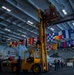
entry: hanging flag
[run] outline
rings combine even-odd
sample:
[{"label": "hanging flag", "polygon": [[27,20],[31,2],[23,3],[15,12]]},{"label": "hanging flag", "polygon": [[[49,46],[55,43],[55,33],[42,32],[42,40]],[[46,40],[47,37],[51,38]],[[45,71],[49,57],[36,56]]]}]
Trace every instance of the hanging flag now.
[{"label": "hanging flag", "polygon": [[55,35],[54,33],[50,34],[47,34],[47,38],[46,36],[47,42],[50,41],[54,41]]},{"label": "hanging flag", "polygon": [[10,45],[12,45],[12,42],[10,42]]},{"label": "hanging flag", "polygon": [[51,51],[52,49],[52,44],[49,44],[47,47],[49,52],[50,49]]},{"label": "hanging flag", "polygon": [[63,47],[66,48],[66,42],[63,42]]},{"label": "hanging flag", "polygon": [[55,33],[55,39],[58,40],[62,39],[62,31]]},{"label": "hanging flag", "polygon": [[25,40],[25,45],[27,48],[27,37]]},{"label": "hanging flag", "polygon": [[14,43],[14,46],[18,46],[18,42],[16,40]]},{"label": "hanging flag", "polygon": [[[27,38],[27,47],[29,44],[29,38]],[[26,40],[25,41],[26,43]]]},{"label": "hanging flag", "polygon": [[32,45],[34,44],[34,38],[29,38],[29,44]]},{"label": "hanging flag", "polygon": [[66,42],[61,42],[60,45],[61,48],[66,48]]},{"label": "hanging flag", "polygon": [[10,42],[10,47],[12,47],[12,42]]},{"label": "hanging flag", "polygon": [[14,42],[10,42],[10,47],[14,47]]},{"label": "hanging flag", "polygon": [[71,30],[70,29],[68,30],[64,30],[62,31],[63,35],[63,38],[67,38],[67,39],[71,38]]},{"label": "hanging flag", "polygon": [[74,47],[74,40],[71,41],[71,46]]},{"label": "hanging flag", "polygon": [[57,44],[52,44],[52,48],[53,50],[57,50],[58,46]]},{"label": "hanging flag", "polygon": [[37,41],[38,41],[36,36],[34,39],[34,41],[35,45]]},{"label": "hanging flag", "polygon": [[67,47],[71,47],[71,42],[70,41],[66,41],[66,43]]}]

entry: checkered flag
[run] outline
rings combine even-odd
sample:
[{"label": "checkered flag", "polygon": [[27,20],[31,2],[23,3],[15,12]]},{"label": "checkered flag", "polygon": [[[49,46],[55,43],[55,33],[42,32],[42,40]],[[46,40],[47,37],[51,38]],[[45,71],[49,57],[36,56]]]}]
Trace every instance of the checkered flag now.
[{"label": "checkered flag", "polygon": [[47,42],[52,41],[55,39],[55,34],[53,33],[51,34],[47,34],[47,38],[46,36]]},{"label": "checkered flag", "polygon": [[52,44],[50,44],[47,46],[48,50],[48,51],[52,49]]}]

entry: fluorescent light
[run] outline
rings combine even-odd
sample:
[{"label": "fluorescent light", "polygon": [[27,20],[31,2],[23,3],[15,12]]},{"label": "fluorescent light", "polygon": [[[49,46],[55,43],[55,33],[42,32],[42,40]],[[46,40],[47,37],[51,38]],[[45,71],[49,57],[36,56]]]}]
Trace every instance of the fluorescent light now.
[{"label": "fluorescent light", "polygon": [[1,7],[9,12],[11,12],[11,10],[4,6]]},{"label": "fluorescent light", "polygon": [[66,9],[65,11],[63,8],[62,12],[66,15],[67,15]]},{"label": "fluorescent light", "polygon": [[9,10],[8,8],[7,11],[11,12],[10,8]]},{"label": "fluorescent light", "polygon": [[22,34],[23,37],[25,37],[27,36]]},{"label": "fluorescent light", "polygon": [[26,23],[30,25],[32,25],[34,23],[28,20]]},{"label": "fluorescent light", "polygon": [[29,21],[27,21],[28,23],[33,24],[33,22]]},{"label": "fluorescent light", "polygon": [[5,28],[5,30],[10,32],[10,29]]},{"label": "fluorescent light", "polygon": [[53,28],[49,28],[53,31],[55,30]]},{"label": "fluorescent light", "polygon": [[8,9],[4,6],[2,6],[3,9]]},{"label": "fluorescent light", "polygon": [[74,26],[74,23],[72,23],[73,24]]},{"label": "fluorescent light", "polygon": [[9,40],[11,40],[11,38],[6,39]]}]

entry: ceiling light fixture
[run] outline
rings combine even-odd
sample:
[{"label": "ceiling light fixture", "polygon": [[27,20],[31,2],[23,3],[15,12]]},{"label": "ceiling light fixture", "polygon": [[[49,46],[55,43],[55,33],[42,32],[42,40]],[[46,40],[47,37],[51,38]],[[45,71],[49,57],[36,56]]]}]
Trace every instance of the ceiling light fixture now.
[{"label": "ceiling light fixture", "polygon": [[49,28],[53,31],[55,30],[53,28]]},{"label": "ceiling light fixture", "polygon": [[28,20],[26,23],[30,25],[32,25],[34,23]]},{"label": "ceiling light fixture", "polygon": [[8,9],[4,6],[2,6],[3,9]]},{"label": "ceiling light fixture", "polygon": [[11,12],[11,10],[9,9],[6,10],[9,12]]},{"label": "ceiling light fixture", "polygon": [[74,26],[74,23],[72,23],[73,24]]},{"label": "ceiling light fixture", "polygon": [[9,40],[11,40],[11,38],[6,39]]},{"label": "ceiling light fixture", "polygon": [[22,34],[23,37],[25,37],[27,36]]},{"label": "ceiling light fixture", "polygon": [[62,12],[66,15],[67,15],[66,9],[65,11],[63,8]]},{"label": "ceiling light fixture", "polygon": [[10,32],[10,29],[5,28],[5,30]]},{"label": "ceiling light fixture", "polygon": [[11,12],[11,10],[4,6],[1,7],[9,12]]}]

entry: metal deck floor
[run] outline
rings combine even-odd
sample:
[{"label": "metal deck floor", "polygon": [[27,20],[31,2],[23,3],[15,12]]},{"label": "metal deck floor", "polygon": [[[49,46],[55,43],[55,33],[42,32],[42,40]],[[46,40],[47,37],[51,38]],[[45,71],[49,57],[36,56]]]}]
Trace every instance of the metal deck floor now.
[{"label": "metal deck floor", "polygon": [[[74,67],[66,67],[63,69],[61,69],[57,71],[54,71],[54,68],[51,68],[49,72],[45,73],[37,74],[38,75],[74,75]],[[15,73],[13,73],[9,70],[8,69],[6,66],[4,69],[3,67],[3,71],[4,72],[0,73],[0,75],[6,75],[4,74],[9,75],[18,75]],[[28,73],[22,73],[19,75],[36,75],[30,72]]]}]

